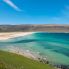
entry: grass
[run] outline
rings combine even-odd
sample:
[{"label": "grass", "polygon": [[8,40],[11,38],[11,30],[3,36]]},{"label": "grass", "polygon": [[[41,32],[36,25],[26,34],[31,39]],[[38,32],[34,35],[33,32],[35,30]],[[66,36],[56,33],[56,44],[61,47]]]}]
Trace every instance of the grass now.
[{"label": "grass", "polygon": [[23,56],[11,53],[2,51],[0,51],[0,69],[56,69],[54,67],[47,64],[40,63],[40,62],[27,58]]}]

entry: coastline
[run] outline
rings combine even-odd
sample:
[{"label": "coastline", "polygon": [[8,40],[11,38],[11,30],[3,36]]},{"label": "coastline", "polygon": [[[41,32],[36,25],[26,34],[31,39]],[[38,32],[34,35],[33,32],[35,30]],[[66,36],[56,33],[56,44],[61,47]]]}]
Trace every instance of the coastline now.
[{"label": "coastline", "polygon": [[18,47],[11,46],[7,46],[7,51],[13,53],[24,56],[28,58],[35,59],[33,60],[38,60],[37,55],[34,53],[28,50],[25,50]]},{"label": "coastline", "polygon": [[[45,64],[49,64],[56,67],[61,67],[63,65],[61,64],[55,64],[50,62],[47,58],[47,56],[45,57],[40,56],[38,51],[37,53],[36,51],[36,53],[32,51],[25,49],[22,48],[22,49],[18,47],[14,47],[12,44],[11,46],[7,46],[6,49],[2,49],[5,51],[6,51],[17,54],[17,55],[21,55],[28,58],[39,61]],[[6,40],[9,39],[18,37],[27,35],[35,33],[43,33],[41,32],[9,32],[11,33],[8,32],[6,33],[0,33],[0,41]],[[47,33],[49,33],[48,31]]]},{"label": "coastline", "polygon": [[0,40],[5,40],[17,37],[23,36],[35,33],[36,32],[8,32],[4,33],[0,33]]},{"label": "coastline", "polygon": [[[28,58],[35,59],[33,60],[38,60],[37,57],[37,56],[39,56],[34,53],[28,50],[21,49],[18,47],[11,46],[7,46],[7,51],[13,53],[24,56]],[[0,41],[6,40],[17,37],[23,36],[35,33],[36,32],[8,32],[4,33],[0,33]]]},{"label": "coastline", "polygon": [[[0,35],[0,41],[6,40],[9,39],[18,37],[27,35],[35,33],[41,33],[41,31],[39,32],[40,31],[36,32],[1,32]],[[59,32],[46,32],[49,33],[61,33]],[[61,32],[64,33],[69,33],[69,32]],[[43,33],[44,33],[44,32],[43,31]]]}]

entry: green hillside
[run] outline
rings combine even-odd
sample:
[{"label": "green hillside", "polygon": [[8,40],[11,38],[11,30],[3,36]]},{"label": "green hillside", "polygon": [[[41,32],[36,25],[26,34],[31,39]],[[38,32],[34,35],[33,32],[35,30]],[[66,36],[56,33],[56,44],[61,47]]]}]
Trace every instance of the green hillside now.
[{"label": "green hillside", "polygon": [[0,69],[55,69],[55,68],[49,65],[41,63],[37,61],[24,57],[23,56],[11,53],[2,51],[0,51]]}]

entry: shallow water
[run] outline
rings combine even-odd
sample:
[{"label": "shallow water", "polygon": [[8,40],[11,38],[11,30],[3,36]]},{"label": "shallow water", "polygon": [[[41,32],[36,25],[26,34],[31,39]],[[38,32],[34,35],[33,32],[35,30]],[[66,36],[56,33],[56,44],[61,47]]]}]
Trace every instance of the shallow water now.
[{"label": "shallow water", "polygon": [[38,32],[39,33],[35,33],[21,37],[14,38],[2,41],[0,41],[0,49],[3,50],[10,50],[10,49],[12,46],[17,47],[20,49],[28,50],[33,52],[37,54],[37,53],[42,56],[44,57],[48,57],[46,58],[51,62],[55,64],[56,62],[56,64],[60,64],[69,65],[69,33],[52,33]]}]

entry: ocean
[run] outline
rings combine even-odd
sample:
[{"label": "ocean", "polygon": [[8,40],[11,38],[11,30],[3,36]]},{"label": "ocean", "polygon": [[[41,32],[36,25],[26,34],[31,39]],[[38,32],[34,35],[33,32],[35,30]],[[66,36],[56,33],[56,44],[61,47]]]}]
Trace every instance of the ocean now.
[{"label": "ocean", "polygon": [[23,50],[31,51],[31,52],[41,56],[42,57],[46,57],[48,61],[54,64],[56,64],[69,65],[69,33],[55,33],[41,32],[35,32],[35,33],[23,36],[9,39],[7,40],[0,41],[0,50],[4,50],[8,51],[11,50],[12,46],[14,49],[16,47],[20,49],[20,50],[24,49]]}]

